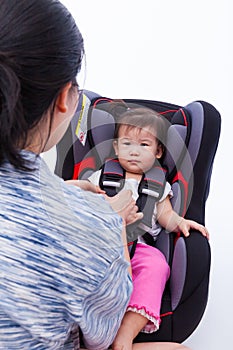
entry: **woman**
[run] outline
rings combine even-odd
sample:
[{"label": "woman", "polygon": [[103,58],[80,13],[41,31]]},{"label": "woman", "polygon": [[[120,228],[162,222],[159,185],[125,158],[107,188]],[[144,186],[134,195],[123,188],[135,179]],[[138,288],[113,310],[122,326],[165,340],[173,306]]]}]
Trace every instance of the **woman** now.
[{"label": "woman", "polygon": [[[78,349],[78,326],[82,330],[86,345],[91,349],[105,349],[110,345],[119,326],[132,289],[128,267],[128,263],[125,258],[121,234],[122,220],[112,209],[103,197],[69,186],[50,172],[40,154],[55,145],[63,135],[77,106],[79,96],[77,88],[76,76],[80,69],[84,50],[82,37],[71,15],[58,0],[37,0],[17,1],[0,0],[0,7],[0,201],[1,205],[0,224],[1,229],[0,242],[0,349]],[[129,215],[137,217],[135,204],[128,195]]]},{"label": "woman", "polygon": [[[125,237],[124,222],[112,209],[102,195],[94,194],[66,184],[60,179],[51,173],[40,155],[55,145],[63,135],[75,111],[79,98],[76,77],[80,69],[84,50],[82,37],[72,17],[65,7],[57,0],[0,0],[0,186],[0,228],[0,349],[41,349],[79,349],[79,327],[82,331],[85,344],[88,349],[106,349],[113,341],[124,314],[132,288],[127,252],[124,248]],[[128,208],[127,220],[135,222],[140,216],[129,192],[124,198],[119,197],[120,202]]]}]

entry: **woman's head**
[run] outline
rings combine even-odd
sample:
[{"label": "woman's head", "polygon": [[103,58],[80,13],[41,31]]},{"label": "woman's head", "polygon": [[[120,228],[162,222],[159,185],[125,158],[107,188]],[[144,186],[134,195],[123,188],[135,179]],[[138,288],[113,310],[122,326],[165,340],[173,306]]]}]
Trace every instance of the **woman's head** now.
[{"label": "woman's head", "polygon": [[63,88],[70,82],[75,83],[77,74],[81,67],[81,63],[84,52],[83,39],[70,13],[58,0],[0,0],[0,121],[0,163],[6,158],[17,167],[24,167],[18,149],[25,147],[30,132],[42,119],[46,112],[50,110],[52,116],[56,99]]}]

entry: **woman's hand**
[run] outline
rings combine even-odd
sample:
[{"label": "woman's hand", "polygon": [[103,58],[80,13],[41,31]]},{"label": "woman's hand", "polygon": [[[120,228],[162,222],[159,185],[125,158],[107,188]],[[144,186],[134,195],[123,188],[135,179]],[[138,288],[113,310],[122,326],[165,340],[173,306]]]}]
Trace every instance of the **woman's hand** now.
[{"label": "woman's hand", "polygon": [[66,180],[65,183],[69,185],[73,185],[78,187],[84,190],[99,194],[105,194],[105,191],[100,188],[100,187],[95,185],[89,181],[87,180]]},{"label": "woman's hand", "polygon": [[107,200],[113,209],[115,211],[122,217],[125,222],[126,226],[127,225],[131,224],[143,218],[143,213],[139,212],[138,213],[138,208],[135,201],[132,197],[132,191],[130,190],[123,190],[116,195],[112,197],[105,195],[106,200]]},{"label": "woman's hand", "polygon": [[138,208],[135,201],[133,199],[131,190],[124,190],[120,192],[116,195],[112,197],[106,195],[104,190],[87,180],[66,180],[65,183],[69,185],[73,185],[78,187],[84,190],[99,194],[104,194],[106,199],[109,203],[113,209],[115,211],[122,217],[126,225],[131,224],[141,219],[144,215],[140,212],[138,212]]}]

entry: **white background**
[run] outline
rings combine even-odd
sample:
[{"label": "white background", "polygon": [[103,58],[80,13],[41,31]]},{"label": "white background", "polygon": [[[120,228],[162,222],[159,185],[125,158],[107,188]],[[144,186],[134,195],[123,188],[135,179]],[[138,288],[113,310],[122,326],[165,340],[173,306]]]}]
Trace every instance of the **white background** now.
[{"label": "white background", "polygon": [[[232,251],[233,233],[231,220],[233,191],[232,186],[232,108],[233,54],[232,45],[233,25],[231,0],[166,0],[120,0],[116,1],[98,0],[62,0],[73,15],[84,37],[87,63],[85,88],[110,98],[141,98],[169,102],[180,105],[185,105],[192,101],[200,99],[213,104],[222,114],[222,128],[219,146],[215,160],[206,212],[206,223],[211,235],[212,258],[209,299],[205,313],[198,327],[185,343],[194,350],[207,350],[232,349],[233,333],[233,284],[232,279],[233,257]],[[55,153],[51,151],[45,156],[51,167],[54,161]]]}]

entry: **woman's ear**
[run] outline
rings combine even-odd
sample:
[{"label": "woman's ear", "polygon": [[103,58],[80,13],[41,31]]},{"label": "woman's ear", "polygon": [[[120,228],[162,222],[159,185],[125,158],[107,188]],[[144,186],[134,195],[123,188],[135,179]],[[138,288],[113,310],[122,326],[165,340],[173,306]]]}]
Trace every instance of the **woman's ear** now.
[{"label": "woman's ear", "polygon": [[113,146],[115,153],[116,156],[118,156],[118,144],[117,140],[114,140],[113,142]]},{"label": "woman's ear", "polygon": [[162,157],[163,153],[163,148],[161,144],[158,144],[156,154],[156,158],[159,159]]},{"label": "woman's ear", "polygon": [[70,82],[65,85],[59,94],[56,101],[56,106],[61,113],[66,113],[68,108],[67,99],[68,101],[68,94],[70,89],[72,85],[72,83]]}]

